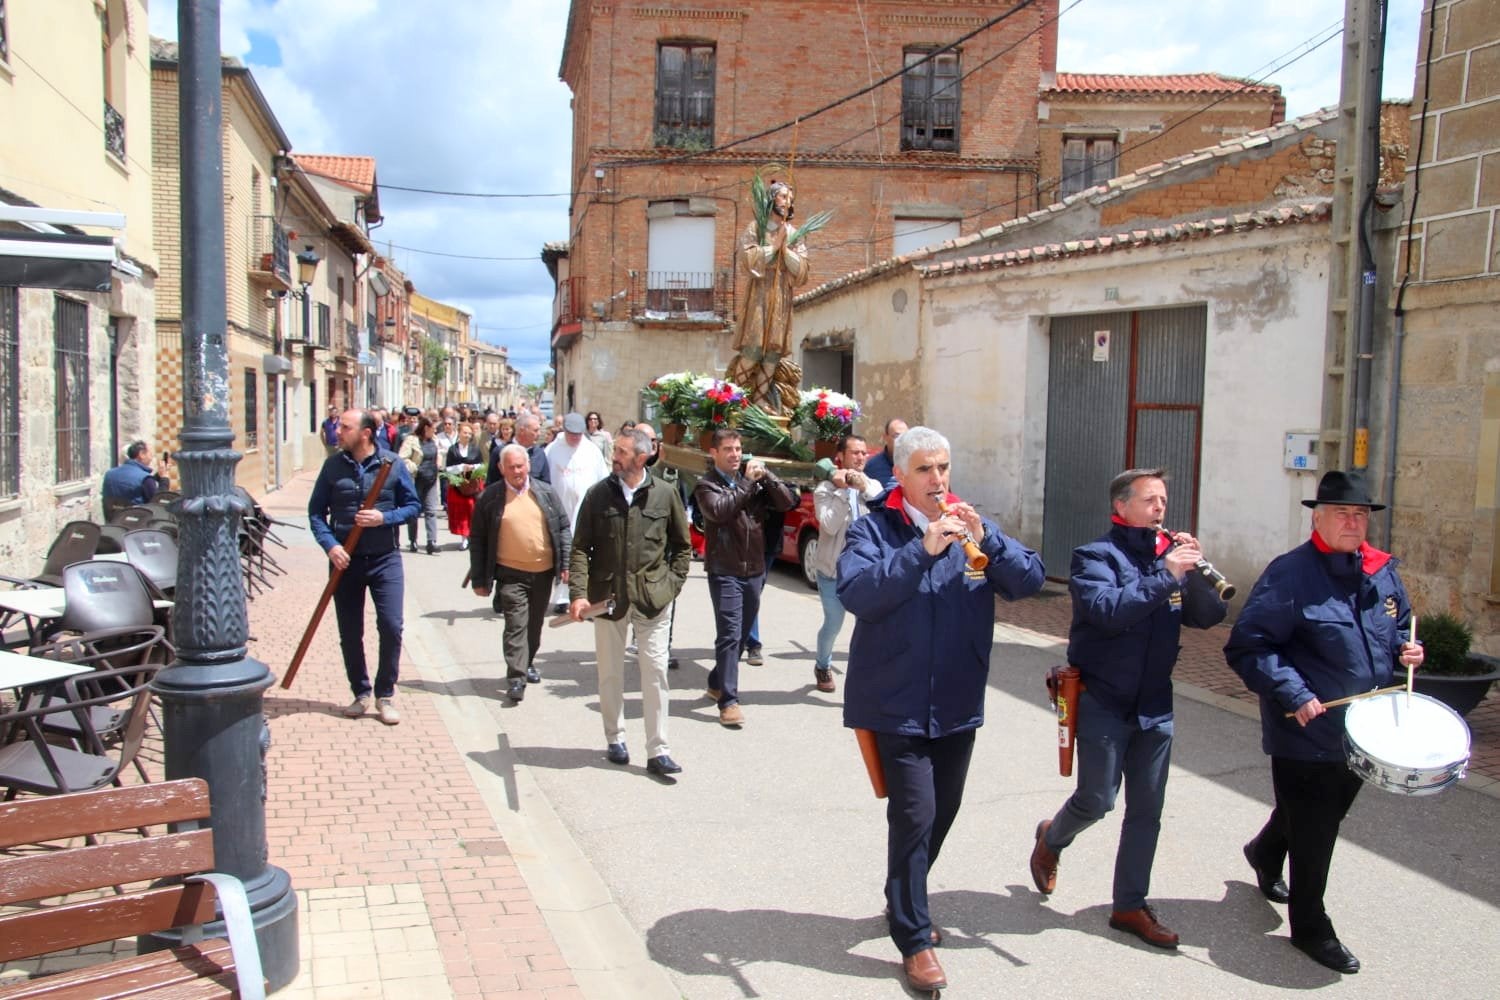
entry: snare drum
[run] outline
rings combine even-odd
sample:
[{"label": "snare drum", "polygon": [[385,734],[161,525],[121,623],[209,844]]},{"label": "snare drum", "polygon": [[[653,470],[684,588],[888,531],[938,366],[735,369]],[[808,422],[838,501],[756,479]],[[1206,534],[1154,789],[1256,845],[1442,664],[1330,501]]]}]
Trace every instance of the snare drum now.
[{"label": "snare drum", "polygon": [[1349,706],[1345,718],[1344,747],[1348,766],[1365,781],[1388,792],[1412,795],[1434,794],[1463,777],[1470,755],[1470,732],[1463,718],[1440,701],[1425,695],[1393,692],[1356,701]]}]

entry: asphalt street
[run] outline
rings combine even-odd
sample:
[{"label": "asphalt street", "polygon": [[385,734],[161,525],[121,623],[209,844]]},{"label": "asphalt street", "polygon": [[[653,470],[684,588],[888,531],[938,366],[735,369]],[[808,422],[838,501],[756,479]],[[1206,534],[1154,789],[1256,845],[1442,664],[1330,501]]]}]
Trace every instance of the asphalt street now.
[{"label": "asphalt street", "polygon": [[[627,767],[605,761],[590,624],[546,629],[538,662],[544,679],[517,705],[505,699],[499,624],[485,601],[460,588],[468,557],[451,544],[437,555],[407,554],[407,650],[425,676],[410,685],[431,692],[576,975],[589,996],[724,998],[903,996],[899,960],[881,918],[885,838],[884,803],[873,797],[851,733],[841,725],[841,695],[850,619],[835,654],[840,694],[814,691],[811,646],[822,615],[818,600],[789,567],[773,570],[762,609],[766,664],[741,667],[744,730],[723,730],[703,692],[712,654],[713,623],[701,564],[696,564],[677,606],[672,652],[671,753],[685,770],[673,781],[646,774],[637,671],[626,661]],[[1072,785],[1057,774],[1054,724],[1041,679],[1063,652],[1051,637],[997,625],[985,725],[979,734],[964,805],[930,882],[934,917],[948,936],[940,952],[954,996],[1266,996],[1311,988],[1359,997],[1492,997],[1500,974],[1495,931],[1500,910],[1500,800],[1461,788],[1413,799],[1365,787],[1346,822],[1331,876],[1329,909],[1341,938],[1365,964],[1359,975],[1342,977],[1315,964],[1288,944],[1284,909],[1261,898],[1240,851],[1269,813],[1270,780],[1256,722],[1178,692],[1173,766],[1151,894],[1160,918],[1183,937],[1177,953],[1159,951],[1106,926],[1121,809],[1084,834],[1062,858],[1057,892],[1048,900],[1033,890],[1027,868],[1033,828],[1062,804]]]}]

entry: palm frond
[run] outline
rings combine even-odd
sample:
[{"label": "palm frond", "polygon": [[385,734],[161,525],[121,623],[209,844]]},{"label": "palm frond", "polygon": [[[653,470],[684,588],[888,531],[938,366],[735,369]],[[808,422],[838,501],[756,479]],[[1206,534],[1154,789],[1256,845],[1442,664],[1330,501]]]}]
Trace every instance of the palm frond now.
[{"label": "palm frond", "polygon": [[751,182],[752,206],[757,228],[757,243],[763,245],[766,241],[766,237],[771,211],[771,199],[761,169],[756,169]]},{"label": "palm frond", "polygon": [[814,454],[805,446],[795,441],[758,406],[752,404],[738,414],[738,427],[742,434],[760,444],[767,451],[787,453],[800,461],[811,461]]},{"label": "palm frond", "polygon": [[805,237],[826,227],[833,215],[832,211],[824,210],[814,214],[800,227],[796,229],[787,241],[787,246],[794,246],[803,241]]}]

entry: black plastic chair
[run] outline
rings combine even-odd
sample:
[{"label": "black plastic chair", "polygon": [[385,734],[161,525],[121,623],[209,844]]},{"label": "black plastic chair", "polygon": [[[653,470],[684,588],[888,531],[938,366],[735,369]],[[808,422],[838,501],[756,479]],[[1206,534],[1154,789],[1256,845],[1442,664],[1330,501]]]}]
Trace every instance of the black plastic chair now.
[{"label": "black plastic chair", "polygon": [[128,531],[123,537],[123,549],[129,563],[141,571],[157,590],[168,598],[174,593],[178,570],[178,546],[175,538],[159,528],[146,528]]},{"label": "black plastic chair", "polygon": [[[0,714],[0,730],[18,729],[26,738],[13,740],[0,748],[0,788],[5,788],[4,800],[9,801],[22,791],[46,795],[83,791],[118,783],[119,772],[134,762],[144,740],[150,707],[149,680],[154,671],[133,667],[93,672],[65,680],[63,696],[57,702]],[[49,743],[42,728],[42,719],[65,711],[75,716],[81,737],[78,749]],[[117,706],[125,713],[125,721],[112,750],[95,730],[89,710]]]},{"label": "black plastic chair", "polygon": [[145,505],[137,505],[124,508],[116,512],[110,519],[110,523],[124,527],[127,531],[150,527],[159,519],[159,510]]},{"label": "black plastic chair", "polygon": [[166,508],[170,514],[170,505],[182,496],[179,492],[171,490],[160,490],[149,499],[146,505],[154,507]]},{"label": "black plastic chair", "polygon": [[95,554],[116,554],[124,552],[123,539],[127,529],[119,525],[111,524],[105,524],[100,527],[100,538]]},{"label": "black plastic chair", "polygon": [[50,586],[60,586],[64,568],[71,564],[92,559],[97,552],[100,536],[100,526],[88,521],[73,521],[65,525],[50,547],[41,573],[28,579],[23,579],[1,574],[0,579],[20,586],[40,584]]},{"label": "black plastic chair", "polygon": [[66,604],[63,616],[55,622],[55,629],[87,634],[107,629],[152,626],[155,611],[150,582],[139,569],[127,562],[95,560],[69,566],[64,570],[62,582]]}]

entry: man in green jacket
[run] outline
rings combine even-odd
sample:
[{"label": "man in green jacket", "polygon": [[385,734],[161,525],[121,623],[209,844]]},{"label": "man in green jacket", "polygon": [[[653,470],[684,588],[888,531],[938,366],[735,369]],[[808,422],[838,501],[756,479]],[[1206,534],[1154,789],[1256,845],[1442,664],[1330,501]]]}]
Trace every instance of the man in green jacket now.
[{"label": "man in green jacket", "polygon": [[647,771],[661,777],[682,771],[670,755],[667,739],[669,609],[687,578],[692,552],[687,518],[676,489],[647,475],[646,466],[654,450],[651,437],[637,428],[615,437],[610,476],[591,487],[582,500],[575,529],[569,570],[570,616],[583,622],[592,603],[613,602],[610,610],[594,616],[599,695],[609,761],[621,765],[629,763],[623,723],[624,653],[630,626],[634,625],[647,739]]}]

